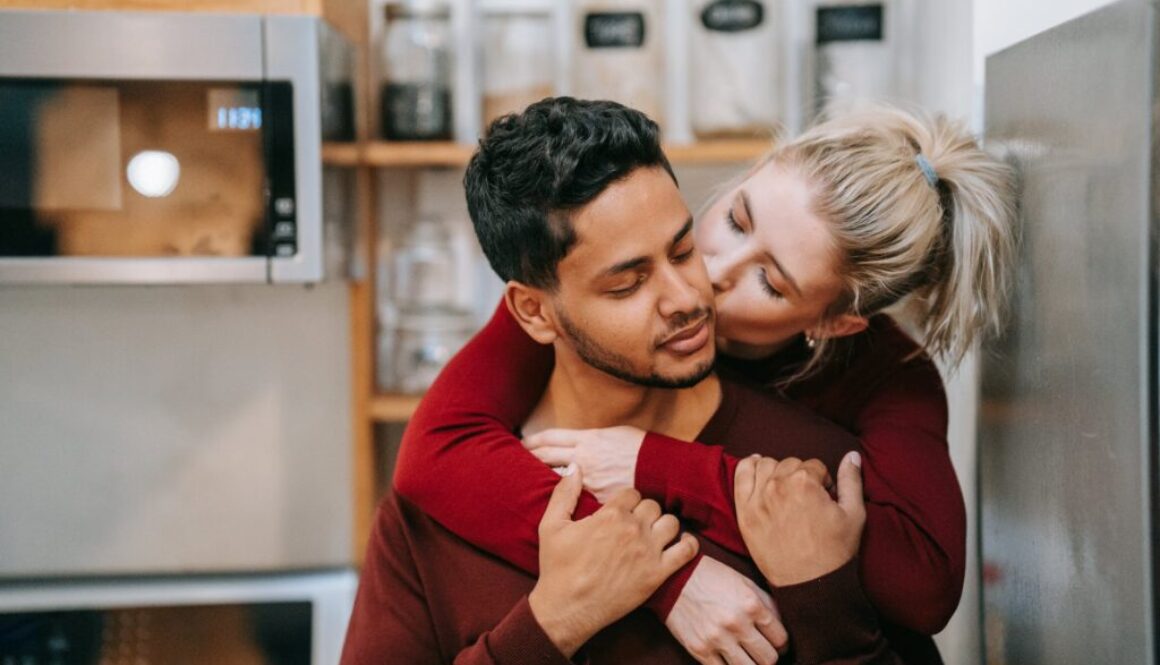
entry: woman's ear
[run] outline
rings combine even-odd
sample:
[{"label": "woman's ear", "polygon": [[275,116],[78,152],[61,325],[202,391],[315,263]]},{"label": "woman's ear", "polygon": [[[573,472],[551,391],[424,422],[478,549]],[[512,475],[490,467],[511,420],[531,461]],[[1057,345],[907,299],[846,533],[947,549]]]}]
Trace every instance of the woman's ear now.
[{"label": "woman's ear", "polygon": [[868,326],[868,318],[852,314],[841,314],[827,319],[808,331],[810,337],[817,339],[833,339],[853,335],[864,331]]},{"label": "woman's ear", "polygon": [[544,290],[513,281],[508,281],[505,288],[504,299],[509,310],[521,327],[532,339],[541,344],[550,345],[557,339],[557,329],[548,295]]}]

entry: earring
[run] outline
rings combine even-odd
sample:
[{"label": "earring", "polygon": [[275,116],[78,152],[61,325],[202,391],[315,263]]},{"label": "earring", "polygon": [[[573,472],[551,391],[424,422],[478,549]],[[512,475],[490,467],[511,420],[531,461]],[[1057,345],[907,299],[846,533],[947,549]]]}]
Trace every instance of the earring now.
[{"label": "earring", "polygon": [[805,341],[808,348],[812,350],[816,347],[817,341],[807,333],[805,335]]}]

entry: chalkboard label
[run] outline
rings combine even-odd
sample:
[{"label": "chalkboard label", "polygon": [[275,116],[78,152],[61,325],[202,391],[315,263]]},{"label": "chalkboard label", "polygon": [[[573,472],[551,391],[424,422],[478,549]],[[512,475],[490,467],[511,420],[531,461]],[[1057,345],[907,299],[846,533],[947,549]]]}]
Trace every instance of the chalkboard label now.
[{"label": "chalkboard label", "polygon": [[817,9],[817,43],[822,44],[831,42],[850,41],[881,41],[883,37],[883,5],[855,5],[853,6],[823,7]]},{"label": "chalkboard label", "polygon": [[739,32],[749,30],[760,26],[764,19],[764,7],[761,3],[754,0],[719,0],[708,4],[701,13],[702,24],[710,31],[727,32]]},{"label": "chalkboard label", "polygon": [[640,48],[645,42],[645,19],[643,14],[638,12],[588,13],[585,19],[585,43],[590,48]]}]

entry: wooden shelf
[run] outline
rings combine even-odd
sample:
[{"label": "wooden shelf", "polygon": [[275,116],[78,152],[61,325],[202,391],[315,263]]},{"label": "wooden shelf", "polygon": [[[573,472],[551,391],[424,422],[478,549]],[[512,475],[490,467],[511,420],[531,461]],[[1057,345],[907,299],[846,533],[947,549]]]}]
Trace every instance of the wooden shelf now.
[{"label": "wooden shelf", "polygon": [[[325,164],[336,166],[366,166],[380,168],[405,167],[464,167],[475,150],[475,145],[449,142],[393,142],[375,141],[363,143],[327,143],[323,145],[323,160]],[[766,153],[773,144],[767,139],[723,139],[699,142],[694,144],[665,146],[666,153],[674,165],[706,165],[753,161]]]},{"label": "wooden shelf", "polygon": [[11,9],[38,9],[145,11],[162,11],[230,13],[294,14],[320,15],[323,13],[323,0],[0,0],[0,8]]},{"label": "wooden shelf", "polygon": [[408,421],[418,406],[421,396],[413,395],[391,394],[377,394],[370,400],[369,411],[372,420],[378,423],[404,423]]}]

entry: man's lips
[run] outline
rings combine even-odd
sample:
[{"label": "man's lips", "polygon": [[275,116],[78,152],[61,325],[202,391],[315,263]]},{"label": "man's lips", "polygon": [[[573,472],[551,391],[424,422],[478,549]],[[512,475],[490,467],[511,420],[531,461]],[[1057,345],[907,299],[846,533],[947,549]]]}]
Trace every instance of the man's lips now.
[{"label": "man's lips", "polygon": [[677,353],[690,354],[701,349],[708,340],[708,317],[704,317],[700,322],[673,335],[663,342],[660,346]]}]

